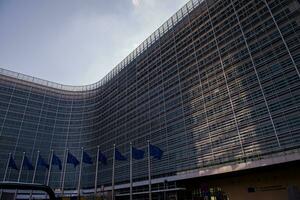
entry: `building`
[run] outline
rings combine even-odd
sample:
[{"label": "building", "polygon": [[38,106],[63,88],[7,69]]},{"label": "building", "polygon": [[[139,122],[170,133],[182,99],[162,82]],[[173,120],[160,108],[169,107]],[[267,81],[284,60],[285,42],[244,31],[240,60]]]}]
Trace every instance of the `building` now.
[{"label": "building", "polygon": [[[113,143],[125,155],[129,158],[129,142],[139,149],[146,149],[148,140],[162,149],[165,153],[161,160],[152,160],[153,190],[164,188],[154,198],[164,195],[174,198],[179,194],[180,198],[201,199],[209,195],[213,196],[222,195],[236,200],[242,193],[247,200],[264,194],[270,199],[291,199],[300,186],[300,179],[296,172],[300,157],[300,8],[300,1],[292,0],[191,0],[147,39],[104,78],[95,84],[79,87],[62,85],[2,69],[0,79],[0,169],[5,169],[8,153],[12,153],[18,166],[24,152],[33,163],[36,158],[38,149],[44,158],[49,158],[51,148],[62,160],[66,147],[78,158],[82,147],[94,158],[97,152],[97,144],[108,159],[108,165],[101,165],[99,170],[98,185],[107,192],[111,189]],[[117,196],[128,198],[129,162],[116,162],[116,182]],[[147,191],[147,163],[144,159],[133,162],[134,191]],[[67,164],[65,190],[76,190],[79,169]],[[95,164],[83,166],[82,187],[88,189],[94,186]],[[60,188],[62,172],[55,166],[51,172],[50,185],[54,188]],[[47,171],[39,168],[35,182],[46,183]],[[21,176],[21,181],[31,182],[33,174],[31,170],[24,170]],[[6,180],[17,181],[18,171],[9,168]],[[227,181],[234,184],[232,189],[227,185]],[[4,170],[0,170],[0,176],[4,177]]]}]

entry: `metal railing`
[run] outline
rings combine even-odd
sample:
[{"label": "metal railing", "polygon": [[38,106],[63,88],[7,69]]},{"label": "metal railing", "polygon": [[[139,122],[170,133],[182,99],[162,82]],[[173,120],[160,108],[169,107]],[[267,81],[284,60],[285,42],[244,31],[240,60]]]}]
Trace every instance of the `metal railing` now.
[{"label": "metal railing", "polygon": [[46,192],[49,197],[50,200],[55,200],[56,198],[54,193],[52,189],[48,186],[40,184],[29,183],[13,182],[0,182],[0,189],[3,190],[26,190],[30,191],[34,190]]}]

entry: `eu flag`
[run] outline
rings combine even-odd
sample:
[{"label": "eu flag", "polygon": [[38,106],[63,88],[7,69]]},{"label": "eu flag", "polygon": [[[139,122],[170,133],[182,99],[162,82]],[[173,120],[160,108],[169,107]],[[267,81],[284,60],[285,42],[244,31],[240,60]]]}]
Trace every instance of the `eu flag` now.
[{"label": "eu flag", "polygon": [[75,165],[73,166],[75,167],[80,163],[74,155],[73,155],[69,152],[68,151],[67,162],[68,163]]},{"label": "eu flag", "polygon": [[49,169],[49,165],[47,163],[42,157],[40,154],[38,158],[37,166],[42,166],[48,169]]},{"label": "eu flag", "polygon": [[107,158],[103,153],[99,152],[99,156],[98,160],[103,164],[106,165],[107,163]]},{"label": "eu flag", "polygon": [[58,165],[59,166],[59,170],[62,170],[62,165],[61,161],[58,156],[56,156],[53,152],[52,161],[52,165]]},{"label": "eu flag", "polygon": [[134,147],[132,147],[132,158],[136,159],[137,160],[145,158],[144,157],[144,153],[146,153],[142,150],[138,149]]},{"label": "eu flag", "polygon": [[128,159],[120,153],[118,149],[115,149],[115,159],[120,161],[124,161]]},{"label": "eu flag", "polygon": [[18,170],[18,169],[14,160],[12,156],[10,155],[8,168],[9,167],[13,169]]},{"label": "eu flag", "polygon": [[90,164],[94,163],[92,161],[92,159],[84,150],[83,153],[83,158],[82,159],[84,160],[81,160],[85,163]]},{"label": "eu flag", "polygon": [[150,144],[149,148],[150,150],[150,156],[152,156],[157,159],[161,159],[162,155],[163,155],[163,151],[158,147]]},{"label": "eu flag", "polygon": [[23,163],[23,167],[28,169],[29,170],[33,170],[34,168],[30,161],[29,160],[26,155],[25,155]]}]

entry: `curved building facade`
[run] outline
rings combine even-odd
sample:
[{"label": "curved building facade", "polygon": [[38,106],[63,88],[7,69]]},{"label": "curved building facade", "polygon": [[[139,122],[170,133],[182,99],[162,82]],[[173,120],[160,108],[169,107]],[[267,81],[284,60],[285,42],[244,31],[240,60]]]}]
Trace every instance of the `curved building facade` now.
[{"label": "curved building facade", "polygon": [[[154,179],[174,177],[200,170],[220,169],[225,166],[242,164],[247,162],[279,157],[289,152],[299,158],[300,136],[300,2],[295,0],[191,0],[155,32],[100,82],[87,86],[77,87],[60,85],[2,69],[0,77],[0,168],[5,169],[7,162],[7,155],[11,152],[18,166],[24,151],[33,164],[39,150],[43,158],[49,159],[51,149],[63,160],[66,147],[79,159],[82,146],[95,159],[97,152],[97,144],[108,159],[107,165],[101,165],[99,170],[98,185],[110,186],[112,181],[112,167],[113,143],[125,155],[129,158],[129,142],[139,149],[147,150],[147,140],[164,150],[164,154],[161,160],[152,160],[152,174]],[[135,182],[147,180],[147,160],[134,160],[133,165],[133,177]],[[116,162],[115,178],[117,184],[129,183],[129,162]],[[95,161],[93,165],[83,165],[82,188],[94,188]],[[65,189],[73,189],[77,187],[79,167],[67,166]],[[61,183],[61,171],[55,165],[51,171],[50,184],[53,188],[59,188]],[[36,179],[37,183],[45,183],[48,171],[38,168]],[[22,170],[21,181],[31,182],[34,171]],[[9,168],[6,180],[17,181],[19,172]],[[4,170],[0,171],[0,176],[4,177]]]}]

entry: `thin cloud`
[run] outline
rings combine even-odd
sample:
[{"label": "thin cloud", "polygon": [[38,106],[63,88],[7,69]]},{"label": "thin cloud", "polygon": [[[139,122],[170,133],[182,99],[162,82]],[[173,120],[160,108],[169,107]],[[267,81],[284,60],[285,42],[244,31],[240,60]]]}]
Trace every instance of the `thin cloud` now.
[{"label": "thin cloud", "polygon": [[139,7],[140,3],[140,0],[132,0],[132,3],[134,7]]}]

